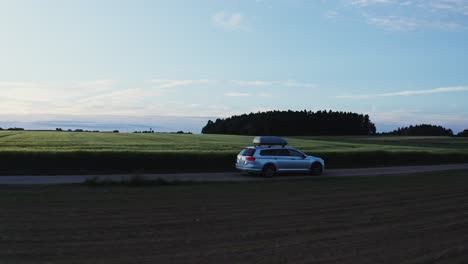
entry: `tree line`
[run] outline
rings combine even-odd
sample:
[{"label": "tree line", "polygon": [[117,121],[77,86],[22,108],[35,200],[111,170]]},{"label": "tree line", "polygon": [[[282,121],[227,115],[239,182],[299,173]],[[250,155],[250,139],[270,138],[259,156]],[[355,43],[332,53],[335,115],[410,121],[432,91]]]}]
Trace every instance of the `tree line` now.
[{"label": "tree line", "polygon": [[462,137],[468,137],[468,129],[467,129],[463,131],[458,133],[457,136]]},{"label": "tree line", "polygon": [[369,115],[360,114],[349,112],[339,112],[330,110],[319,111],[315,112],[306,110],[300,111],[271,111],[237,115],[223,119],[210,120],[202,130],[202,134],[222,134],[245,135],[276,135],[289,136],[312,135],[372,135],[376,134],[376,127],[371,121]]},{"label": "tree line", "polygon": [[398,128],[398,129],[391,132],[381,134],[385,135],[409,136],[453,136],[454,134],[452,130],[439,126],[427,124],[420,124],[422,125],[417,125],[413,126]]}]

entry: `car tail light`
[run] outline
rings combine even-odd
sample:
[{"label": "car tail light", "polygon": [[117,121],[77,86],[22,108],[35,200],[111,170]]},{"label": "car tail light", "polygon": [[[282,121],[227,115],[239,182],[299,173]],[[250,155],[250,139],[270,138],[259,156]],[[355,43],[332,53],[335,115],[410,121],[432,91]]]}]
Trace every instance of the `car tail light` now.
[{"label": "car tail light", "polygon": [[255,161],[255,158],[253,157],[249,157],[251,156],[247,157],[244,159],[247,161]]}]

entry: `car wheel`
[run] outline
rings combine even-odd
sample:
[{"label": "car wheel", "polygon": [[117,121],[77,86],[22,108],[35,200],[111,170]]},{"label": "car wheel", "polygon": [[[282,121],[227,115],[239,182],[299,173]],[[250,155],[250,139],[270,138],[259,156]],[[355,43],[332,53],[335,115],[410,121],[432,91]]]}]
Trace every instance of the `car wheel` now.
[{"label": "car wheel", "polygon": [[263,172],[263,176],[270,178],[274,176],[276,173],[276,168],[272,165],[266,165],[265,167],[264,165]]},{"label": "car wheel", "polygon": [[317,162],[313,163],[310,169],[311,176],[312,175],[316,175],[314,176],[321,175],[323,173],[323,169],[321,164]]}]

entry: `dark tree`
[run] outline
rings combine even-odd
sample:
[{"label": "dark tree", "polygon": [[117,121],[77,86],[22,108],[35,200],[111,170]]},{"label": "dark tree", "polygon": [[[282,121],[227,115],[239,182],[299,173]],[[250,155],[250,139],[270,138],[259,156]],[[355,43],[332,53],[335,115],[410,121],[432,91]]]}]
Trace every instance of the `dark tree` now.
[{"label": "dark tree", "polygon": [[391,132],[386,133],[382,133],[383,135],[387,135],[410,136],[453,136],[453,132],[451,129],[447,129],[441,126],[432,125],[428,124],[420,124],[422,125],[417,125],[415,126],[411,125],[408,127],[398,128],[398,129]]},{"label": "dark tree", "polygon": [[280,135],[284,136],[305,135],[374,135],[376,132],[376,127],[370,120],[369,116],[355,113],[347,112],[320,111],[314,112],[305,110],[301,111],[289,111],[273,111],[253,113],[234,116],[224,119],[216,119],[214,122],[209,120],[206,126],[202,129],[202,133],[207,134],[224,134],[247,135]]},{"label": "dark tree", "polygon": [[457,136],[462,137],[468,137],[468,129],[465,129],[465,130],[457,134]]}]

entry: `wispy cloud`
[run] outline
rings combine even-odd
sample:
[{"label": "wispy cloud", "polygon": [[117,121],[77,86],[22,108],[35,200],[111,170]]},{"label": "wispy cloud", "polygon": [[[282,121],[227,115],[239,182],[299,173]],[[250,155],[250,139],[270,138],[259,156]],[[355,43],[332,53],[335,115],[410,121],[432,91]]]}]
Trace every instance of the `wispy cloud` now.
[{"label": "wispy cloud", "polygon": [[0,98],[13,100],[14,101],[43,102],[63,99],[78,98],[87,95],[98,94],[104,92],[111,91],[114,87],[115,82],[111,80],[98,80],[94,81],[79,81],[63,83],[39,82],[0,82]]},{"label": "wispy cloud", "polygon": [[421,22],[414,19],[405,17],[388,16],[386,17],[372,17],[368,19],[369,24],[371,24],[385,28],[390,30],[401,31],[411,31],[416,29],[420,26]]},{"label": "wispy cloud", "polygon": [[227,13],[224,11],[220,11],[218,12],[212,16],[212,23],[216,26],[224,29],[231,30],[237,30],[241,29],[244,19],[242,14],[238,13]]},{"label": "wispy cloud", "polygon": [[251,81],[239,80],[231,80],[228,82],[235,85],[244,86],[264,87],[267,86],[275,86],[294,87],[298,87],[313,88],[317,87],[317,85],[312,83],[308,83],[298,82],[294,80],[280,81],[265,81],[255,80]]},{"label": "wispy cloud", "polygon": [[273,98],[274,96],[270,93],[263,93],[253,94],[241,92],[229,92],[224,94],[225,96],[234,97],[252,97],[269,98]]},{"label": "wispy cloud", "polygon": [[395,31],[412,31],[420,29],[434,29],[446,31],[460,31],[465,27],[456,22],[439,20],[432,21],[421,19],[416,19],[409,17],[385,16],[387,17],[370,17],[367,23],[375,25],[388,30]]},{"label": "wispy cloud", "polygon": [[316,84],[310,83],[303,83],[292,80],[290,80],[283,82],[279,82],[280,85],[283,85],[287,87],[297,87],[312,88],[316,88],[317,86]]},{"label": "wispy cloud", "polygon": [[248,93],[234,92],[228,92],[230,93],[225,93],[225,96],[234,97],[245,97],[252,96]]},{"label": "wispy cloud", "polygon": [[198,84],[207,84],[215,82],[214,80],[206,79],[199,79],[195,80],[185,79],[178,80],[172,79],[153,79],[149,81],[157,86],[155,87],[162,88],[170,88],[182,86],[186,86]]},{"label": "wispy cloud", "polygon": [[153,79],[148,82],[154,85],[155,88],[172,88],[186,86],[190,86],[207,84],[217,84],[224,85],[228,84],[237,86],[252,87],[263,87],[272,86],[291,87],[295,87],[314,88],[319,86],[313,83],[303,82],[299,82],[294,80],[278,81],[256,80],[227,80],[205,79]]},{"label": "wispy cloud", "polygon": [[348,0],[346,7],[350,7],[355,10],[360,11],[356,14],[363,16],[368,22],[368,23],[388,30],[397,31],[432,30],[453,31],[460,31],[468,28],[468,21],[466,17],[468,14],[468,0],[374,0]]},{"label": "wispy cloud", "polygon": [[246,86],[268,86],[273,84],[275,82],[267,81],[252,81],[234,80],[230,80],[229,83],[237,85]]},{"label": "wispy cloud", "polygon": [[95,81],[84,81],[56,83],[48,82],[0,82],[0,112],[7,113],[22,113],[26,114],[39,113],[55,113],[74,112],[69,110],[81,107],[75,103],[84,98],[96,96],[100,94],[112,92],[115,88],[115,82],[111,80],[97,80]]},{"label": "wispy cloud", "polygon": [[[270,89],[263,89],[262,85],[274,88],[290,86],[307,87],[312,87],[312,84],[293,81],[265,81],[202,79],[171,79],[156,78],[149,80],[128,84],[106,79],[90,81],[48,82],[28,82],[0,81],[0,113],[7,114],[54,114],[85,115],[89,114],[102,115],[128,115],[132,116],[155,115],[194,116],[220,116],[226,113],[233,113],[232,107],[223,108],[223,102],[219,102],[219,107],[212,103],[202,103],[184,95],[189,89],[212,88],[219,88],[219,92],[215,92],[214,96],[265,98],[274,98]],[[169,98],[178,98],[178,101],[170,101]],[[252,88],[247,92],[241,89]],[[252,93],[253,88],[260,88]],[[234,89],[230,91],[225,89]]]},{"label": "wispy cloud", "polygon": [[377,4],[387,4],[394,3],[394,1],[388,0],[352,0],[351,3],[351,5],[354,5],[364,7]]},{"label": "wispy cloud", "polygon": [[438,1],[433,1],[429,3],[431,7],[435,9],[446,10],[451,11],[457,13],[461,13],[465,15],[468,15],[468,0],[436,0]]},{"label": "wispy cloud", "polygon": [[334,10],[330,10],[326,12],[325,12],[324,16],[329,19],[332,19],[337,17],[338,16],[338,12]]},{"label": "wispy cloud", "polygon": [[456,86],[454,87],[444,87],[432,89],[422,90],[410,90],[395,92],[375,94],[350,95],[344,95],[336,96],[336,98],[343,99],[365,99],[381,97],[405,96],[419,95],[423,95],[441,93],[459,92],[468,91],[468,86]]}]

